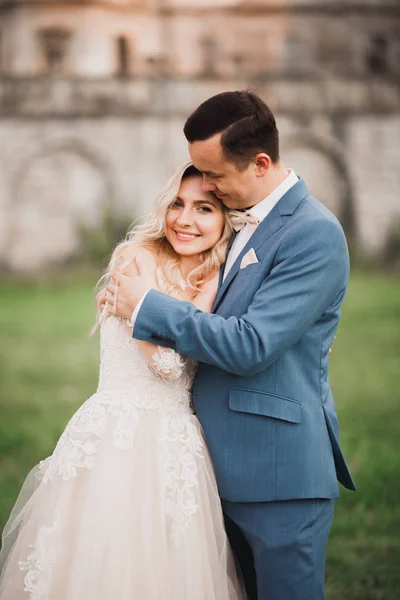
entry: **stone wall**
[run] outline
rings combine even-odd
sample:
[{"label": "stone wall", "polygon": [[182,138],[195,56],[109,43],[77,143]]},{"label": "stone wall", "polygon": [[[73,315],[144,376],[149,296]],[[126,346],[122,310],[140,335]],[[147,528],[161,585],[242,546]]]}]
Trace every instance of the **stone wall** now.
[{"label": "stone wall", "polygon": [[[104,210],[108,209],[132,219],[148,212],[172,170],[187,157],[186,143],[182,133],[183,119],[179,116],[121,117],[65,119],[14,119],[0,120],[0,247],[3,263],[12,268],[34,270],[51,263],[66,260],[79,250],[79,228],[82,224],[95,229],[101,227]],[[400,217],[400,178],[398,166],[398,145],[400,137],[400,119],[397,115],[383,117],[354,115],[340,120],[325,116],[314,116],[306,120],[277,113],[277,120],[281,135],[283,161],[305,179],[312,192],[339,216],[348,234],[366,253],[378,253],[383,250],[387,236],[395,219]]]},{"label": "stone wall", "polygon": [[234,0],[125,0],[83,3],[57,0],[39,4],[33,0],[0,0],[0,261],[9,268],[35,270],[49,264],[63,262],[79,252],[82,228],[100,230],[108,213],[134,218],[148,211],[173,168],[188,157],[182,129],[186,117],[202,100],[221,91],[251,87],[259,92],[275,112],[281,134],[282,160],[304,177],[312,192],[339,216],[349,237],[365,254],[380,254],[400,217],[400,185],[398,163],[400,145],[400,6],[397,0],[245,0],[241,2]]}]

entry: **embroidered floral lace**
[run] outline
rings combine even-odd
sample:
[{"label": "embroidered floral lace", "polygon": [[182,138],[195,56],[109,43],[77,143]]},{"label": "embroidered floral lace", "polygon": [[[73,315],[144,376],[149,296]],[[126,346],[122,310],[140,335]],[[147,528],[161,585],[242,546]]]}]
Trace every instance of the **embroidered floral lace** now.
[{"label": "embroidered floral lace", "polygon": [[[197,510],[195,491],[197,483],[196,457],[203,457],[203,445],[198,430],[189,417],[192,415],[190,390],[195,370],[195,364],[171,350],[159,347],[153,356],[153,362],[150,366],[141,353],[124,322],[111,316],[103,324],[101,330],[101,355],[99,385],[96,393],[84,403],[71,419],[60,438],[52,455],[40,463],[40,471],[43,485],[49,485],[56,477],[66,481],[78,477],[80,472],[92,469],[96,464],[98,451],[107,428],[113,426],[113,445],[122,451],[126,451],[133,447],[140,409],[160,412],[158,437],[154,443],[164,444],[167,450],[163,452],[166,502],[166,511],[170,520],[171,536],[177,545]],[[51,582],[51,574],[57,555],[57,548],[50,542],[57,525],[57,515],[52,523],[42,525],[26,559],[20,562],[20,569],[26,572],[24,579],[26,590],[31,592],[33,600],[45,599]]]}]

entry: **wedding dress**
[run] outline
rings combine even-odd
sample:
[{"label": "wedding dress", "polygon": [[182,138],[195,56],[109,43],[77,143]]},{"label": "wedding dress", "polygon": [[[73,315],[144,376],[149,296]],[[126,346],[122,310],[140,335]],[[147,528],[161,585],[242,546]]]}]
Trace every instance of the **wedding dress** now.
[{"label": "wedding dress", "polygon": [[243,598],[225,531],[215,478],[199,422],[192,412],[190,389],[196,365],[171,350],[156,347],[151,364],[144,358],[124,321],[109,316],[101,325],[101,355],[99,385],[96,393],[85,402],[68,423],[52,455],[32,470],[25,483],[4,531],[2,557],[4,565],[0,582],[0,600],[239,600]]}]

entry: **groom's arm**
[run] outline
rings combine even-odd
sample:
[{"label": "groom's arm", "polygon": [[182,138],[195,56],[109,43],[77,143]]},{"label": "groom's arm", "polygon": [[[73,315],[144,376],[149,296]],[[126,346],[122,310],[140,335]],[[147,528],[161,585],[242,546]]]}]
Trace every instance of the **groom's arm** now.
[{"label": "groom's arm", "polygon": [[313,219],[283,240],[277,253],[274,267],[255,295],[246,313],[241,318],[231,317],[226,319],[218,315],[200,312],[191,303],[180,301],[154,290],[149,292],[143,302],[136,319],[133,334],[136,339],[145,340],[175,349],[182,354],[241,376],[250,376],[265,369],[289,348],[298,342],[310,325],[317,320],[330,305],[342,299],[346,289],[349,268],[347,247],[343,233],[336,223],[323,219]]}]

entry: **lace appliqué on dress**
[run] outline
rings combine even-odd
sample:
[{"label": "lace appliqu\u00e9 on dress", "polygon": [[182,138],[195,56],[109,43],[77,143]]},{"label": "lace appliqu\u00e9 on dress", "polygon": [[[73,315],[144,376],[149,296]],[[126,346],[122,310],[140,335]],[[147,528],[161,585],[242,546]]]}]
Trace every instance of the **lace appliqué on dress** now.
[{"label": "lace appliqu\u00e9 on dress", "polygon": [[178,544],[182,536],[187,529],[192,518],[198,508],[196,501],[195,490],[198,484],[196,457],[204,458],[202,440],[194,423],[184,415],[164,415],[160,424],[159,442],[165,442],[167,446],[167,452],[165,459],[166,505],[166,511],[171,520],[171,533],[173,541]]},{"label": "lace appliqu\u00e9 on dress", "polygon": [[150,365],[153,371],[158,375],[162,377],[166,375],[168,379],[175,380],[179,379],[184,372],[187,364],[187,360],[173,350],[172,349],[168,349],[158,346],[157,351],[152,356],[152,364]]},{"label": "lace appliqu\u00e9 on dress", "polygon": [[59,525],[59,516],[56,510],[52,525],[40,525],[35,543],[31,545],[32,551],[27,557],[25,561],[20,561],[19,566],[22,571],[27,571],[24,577],[24,591],[30,592],[30,600],[48,600],[52,585],[53,573],[57,563],[59,549],[55,543],[52,543],[52,537],[54,537]]},{"label": "lace appliqu\u00e9 on dress", "polygon": [[114,446],[122,450],[127,450],[133,447],[134,439],[139,418],[138,412],[136,406],[127,398],[120,397],[116,402],[114,399],[108,404],[108,413],[116,418],[116,424],[114,430]]},{"label": "lace appliqu\u00e9 on dress", "polygon": [[44,484],[52,480],[57,475],[66,480],[77,476],[77,471],[81,468],[92,469],[95,463],[95,457],[106,429],[109,415],[115,418],[113,439],[115,447],[125,450],[132,447],[138,420],[137,409],[127,396],[120,396],[116,393],[113,397],[97,394],[88,400],[77,412],[69,422],[56,447],[52,456],[42,462],[42,470],[46,468],[43,478]]}]

